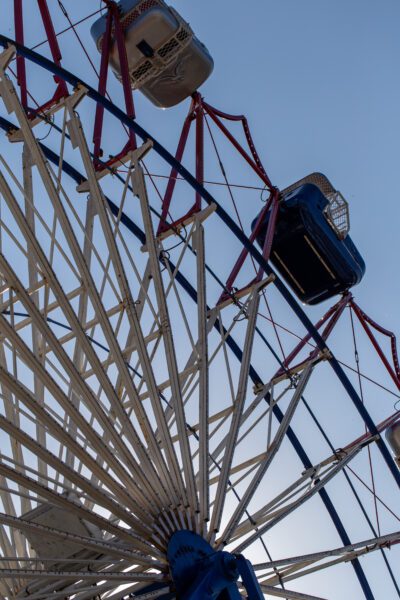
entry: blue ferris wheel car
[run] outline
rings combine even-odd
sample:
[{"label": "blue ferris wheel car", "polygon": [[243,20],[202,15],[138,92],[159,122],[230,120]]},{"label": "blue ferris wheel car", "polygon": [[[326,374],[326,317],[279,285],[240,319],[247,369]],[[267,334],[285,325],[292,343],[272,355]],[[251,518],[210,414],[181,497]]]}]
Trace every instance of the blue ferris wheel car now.
[{"label": "blue ferris wheel car", "polygon": [[[303,303],[314,305],[346,291],[360,282],[365,272],[365,262],[348,234],[349,224],[347,203],[339,192],[335,191],[327,179],[322,174],[313,174],[282,192],[270,258],[272,264],[282,276]],[[268,212],[256,236],[257,243],[263,248],[271,212]],[[251,223],[254,230],[258,217]]]}]

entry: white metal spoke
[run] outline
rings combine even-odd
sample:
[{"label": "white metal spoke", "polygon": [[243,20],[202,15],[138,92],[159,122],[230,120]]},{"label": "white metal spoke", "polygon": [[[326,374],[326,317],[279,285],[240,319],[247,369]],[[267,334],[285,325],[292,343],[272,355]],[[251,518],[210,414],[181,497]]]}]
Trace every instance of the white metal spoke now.
[{"label": "white metal spoke", "polygon": [[[86,262],[90,267],[91,255],[91,247],[88,240],[92,241],[94,221],[94,211],[93,202],[89,199],[87,204],[85,228],[86,234],[83,251]],[[77,367],[78,371],[82,372],[85,359],[84,350],[77,340],[72,361]],[[86,294],[81,294],[79,298],[78,319],[80,323],[85,323],[87,319],[88,301]],[[68,394],[77,407],[79,406],[79,397],[75,395],[71,385]],[[72,436],[77,433],[76,432],[75,424],[66,419],[65,424],[69,429]],[[69,466],[72,466],[74,459],[74,455],[67,449],[66,462]]]},{"label": "white metal spoke", "polygon": [[250,519],[241,523],[237,528],[234,536],[232,536],[231,541],[238,539],[253,530],[255,526],[258,526],[268,521],[281,512],[285,510],[284,506],[291,500],[309,489],[320,470],[321,465],[318,465],[303,473],[301,477],[292,483],[291,485],[256,512],[252,514]]},{"label": "white metal spoke", "polygon": [[105,493],[100,491],[87,480],[75,472],[72,468],[65,464],[41,445],[35,441],[26,434],[2,417],[0,415],[0,426],[5,431],[14,439],[19,441],[23,445],[31,450],[41,459],[47,464],[55,469],[57,473],[64,475],[67,481],[73,483],[92,497],[99,505],[104,507],[130,525],[135,529],[142,530],[142,522],[132,516],[129,512],[125,510]]},{"label": "white metal spoke", "polygon": [[[23,154],[22,158],[23,162],[23,185],[25,192],[25,212],[26,218],[30,226],[34,230],[34,215],[32,210],[33,200],[32,163],[30,154],[28,148],[24,145]],[[29,286],[32,287],[38,283],[40,276],[37,270],[32,251],[28,243],[27,248],[28,252]],[[45,345],[44,341],[35,327],[33,327],[32,333],[34,352],[38,355],[43,353]],[[39,402],[43,404],[44,400],[44,389],[42,384],[35,378],[35,395]],[[44,432],[40,422],[37,425],[37,438],[43,445],[44,441]],[[39,461],[39,468],[43,474],[46,474],[46,465],[43,461]],[[36,293],[32,298],[35,303],[38,304],[38,298]]]},{"label": "white metal spoke", "polygon": [[391,534],[370,539],[345,546],[320,552],[282,559],[280,560],[256,564],[254,566],[254,571],[262,570],[268,568],[272,569],[278,567],[297,564],[315,562],[331,557],[346,555],[360,549],[367,552],[377,550],[384,547],[390,547],[391,544],[400,540],[400,532],[397,531]]},{"label": "white metal spoke", "polygon": [[[30,129],[27,119],[19,105],[15,104],[14,108],[20,123],[21,128],[24,132],[31,152],[53,205],[68,240],[70,247],[80,271],[82,278],[85,282],[86,288],[98,315],[104,315],[101,322],[111,350],[118,359],[118,365],[121,373],[126,373],[125,384],[131,390],[133,395],[136,394],[120,350],[109,322],[104,313],[104,307],[96,291],[96,287],[88,270],[86,263],[64,209],[60,201],[57,191],[54,186],[53,181],[47,170],[45,162]],[[122,421],[128,427],[130,422],[125,420],[118,403],[116,407]],[[140,415],[141,423],[146,423],[146,416],[142,410],[140,410]],[[156,444],[153,444],[153,449],[159,456],[159,450]],[[146,461],[146,456],[142,453],[141,459]],[[149,473],[153,471],[149,463]],[[140,404],[136,401],[136,405],[140,408]],[[149,439],[150,443],[152,439],[151,433]],[[140,445],[136,449],[140,452]],[[148,433],[151,428],[147,428]],[[152,478],[155,483],[156,478]]]},{"label": "white metal spoke", "polygon": [[240,423],[242,416],[248,381],[248,374],[251,357],[251,353],[254,336],[256,319],[260,300],[258,290],[256,290],[250,300],[245,342],[244,345],[244,352],[241,364],[237,393],[234,404],[234,409],[232,417],[232,422],[221,469],[221,473],[216,494],[216,502],[213,511],[210,526],[210,532],[213,536],[218,532],[222,517],[222,511],[225,493],[227,487],[229,475],[232,463],[234,450],[239,432]]},{"label": "white metal spoke", "polygon": [[317,493],[322,488],[350,462],[361,450],[363,446],[359,446],[343,456],[337,463],[324,477],[320,476],[318,480],[313,487],[308,490],[301,498],[292,503],[283,510],[268,523],[259,528],[258,529],[257,533],[252,535],[239,545],[235,550],[237,552],[241,552],[250,544],[261,535],[262,535],[291,513],[302,504]]},{"label": "white metal spoke", "polygon": [[67,498],[63,495],[51,490],[28,476],[20,473],[2,463],[0,465],[0,475],[1,475],[17,483],[24,485],[26,489],[29,489],[40,497],[51,503],[66,509],[69,512],[73,513],[104,530],[127,541],[134,546],[144,546],[150,548],[150,544],[132,532],[112,524],[111,522],[93,512],[86,509],[82,505]]},{"label": "white metal spoke", "polygon": [[[2,394],[4,398],[5,410],[5,414],[8,419],[18,426],[19,424],[19,408],[17,399],[13,399],[7,388],[1,385]],[[20,443],[16,440],[11,440],[11,445],[13,458],[21,463],[23,462],[23,458]],[[0,365],[5,367],[6,361],[3,344],[0,344]],[[31,505],[30,501],[23,498],[21,502],[24,512],[31,510]],[[39,429],[37,429],[38,434],[39,436]],[[37,428],[40,426],[37,423]],[[22,488],[21,492],[25,491]]]},{"label": "white metal spoke", "polygon": [[277,597],[283,598],[289,600],[328,600],[327,598],[323,598],[319,596],[311,595],[293,591],[285,589],[284,590],[274,587],[266,585],[260,585],[263,592],[272,596]]},{"label": "white metal spoke", "polygon": [[[134,303],[117,246],[116,246],[111,226],[105,206],[104,197],[98,185],[86,142],[83,136],[81,125],[74,111],[70,105],[70,131],[81,152],[86,170],[92,195],[101,221],[102,227],[112,263],[117,276],[118,283],[130,324],[134,329],[138,344],[138,351],[140,356],[145,377],[153,391],[153,404],[160,404],[155,385],[152,381],[152,376],[146,347],[136,312]],[[124,374],[124,384],[132,401],[135,401],[135,410],[137,411],[139,420],[143,427],[144,433],[147,437],[154,457],[163,475],[163,481],[166,488],[170,487],[171,479],[167,471],[157,443],[147,422],[147,418],[137,397],[137,393],[124,360],[119,360],[118,365],[121,374]],[[111,350],[118,356],[120,352],[114,336],[109,338],[112,343]],[[174,455],[170,452],[171,467],[175,464]],[[180,477],[175,470],[179,481]]]},{"label": "white metal spoke", "polygon": [[310,364],[304,371],[302,375],[281,423],[275,436],[271,443],[267,448],[266,455],[258,468],[241,501],[221,537],[220,543],[226,543],[231,536],[246,510],[248,505],[272,461],[277,453],[290,425],[292,419],[312,371],[312,367]]},{"label": "white metal spoke", "polygon": [[200,523],[204,529],[204,523],[209,520],[209,431],[208,423],[209,421],[209,396],[208,363],[207,315],[206,286],[205,273],[205,262],[204,231],[201,223],[197,223],[195,233],[195,243],[197,260],[198,318],[198,350],[199,372],[199,470],[200,477],[199,490]]},{"label": "white metal spoke", "polygon": [[[0,320],[2,323],[3,332],[8,332],[8,336],[19,349],[28,366],[30,363],[39,377],[42,373],[41,381],[46,384],[48,389],[57,389],[59,398],[62,398],[62,403],[67,411],[71,411],[72,405],[60,392],[55,384],[44,370],[43,368],[39,369],[37,360],[29,351],[19,338],[15,334],[10,326],[4,318],[0,316]],[[104,431],[109,434],[116,448],[121,450],[122,456],[126,456],[126,449],[121,443],[120,437],[117,434],[109,425],[107,418],[101,410],[97,409],[95,400],[89,390],[83,388],[79,384],[80,380],[73,369],[68,370],[72,380],[76,382],[76,388],[92,409],[98,420],[104,428]],[[72,413],[82,429],[88,431],[88,427],[76,409],[74,408]],[[133,471],[138,479],[145,483],[141,475],[140,469],[135,466]],[[52,335],[48,329],[46,336],[49,343],[51,341]],[[129,456],[128,462],[128,466],[132,466],[132,461]],[[33,305],[30,306],[34,311]]]},{"label": "white metal spoke", "polygon": [[166,578],[164,575],[155,573],[118,573],[110,571],[99,573],[89,573],[86,571],[78,571],[72,572],[64,571],[45,571],[24,569],[0,569],[0,578],[12,578],[21,577],[25,579],[34,579],[42,577],[48,580],[55,579],[62,579],[66,580],[73,579],[78,579],[96,581],[102,581],[107,575],[107,579],[122,582],[131,582],[132,580],[141,581],[161,581]]},{"label": "white metal spoke", "polygon": [[[154,237],[143,171],[138,161],[135,161],[135,168],[132,178],[132,183],[135,194],[139,197],[146,236],[147,248],[149,252],[150,263],[155,286],[165,347],[165,356],[171,381],[171,389],[173,397],[173,404],[180,441],[180,447],[188,494],[187,503],[189,499],[192,511],[197,511],[198,503],[193,467],[191,460],[187,431],[176,358],[165,294],[160,271],[158,251]],[[168,449],[171,442],[169,434],[166,432],[163,437]],[[166,425],[164,419],[159,423],[162,427]]]},{"label": "white metal spoke", "polygon": [[[68,404],[68,401],[54,383],[50,380],[48,386],[53,393],[54,397],[58,399],[71,418],[78,426],[91,445],[101,456],[105,458],[118,476],[132,495],[133,499],[138,497],[138,491],[124,468],[94,430],[88,427],[87,424],[72,404]],[[36,401],[36,399],[28,393],[26,389],[19,385],[9,373],[0,367],[0,372],[1,378],[5,386],[16,395],[20,401],[24,403],[38,418],[43,423],[49,425],[50,431],[54,431],[57,437],[66,441],[66,435],[64,435],[63,430],[43,409]],[[141,513],[140,508],[141,504],[134,504],[138,512],[139,517]]]},{"label": "white metal spoke", "polygon": [[[123,558],[128,560],[137,559],[145,561],[144,564],[149,564],[147,556],[141,552],[131,547],[127,550],[121,547],[120,544],[111,543],[103,540],[97,540],[93,538],[81,536],[61,530],[49,527],[23,519],[0,513],[0,523],[12,528],[16,528],[24,532],[30,532],[41,535],[45,538],[52,538],[66,542],[70,542],[79,545],[83,548],[93,549],[96,553],[108,555],[119,559]],[[155,561],[153,566],[157,566],[157,561]]]}]

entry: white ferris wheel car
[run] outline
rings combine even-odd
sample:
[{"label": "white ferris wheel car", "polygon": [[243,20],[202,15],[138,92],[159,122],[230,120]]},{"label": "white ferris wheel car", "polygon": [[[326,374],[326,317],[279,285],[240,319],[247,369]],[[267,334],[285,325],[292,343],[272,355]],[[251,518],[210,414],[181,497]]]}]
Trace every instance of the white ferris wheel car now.
[{"label": "white ferris wheel car", "polygon": [[[163,0],[123,0],[118,5],[120,12],[120,21],[125,37],[130,81],[133,89],[138,89],[157,106],[163,108],[174,106],[192,94],[209,76],[213,69],[213,60],[206,47],[197,39],[189,25],[172,7],[167,6]],[[92,25],[91,32],[99,51],[101,51],[108,17],[103,16]],[[111,41],[110,64],[116,76],[121,79],[120,63],[116,40]]]}]

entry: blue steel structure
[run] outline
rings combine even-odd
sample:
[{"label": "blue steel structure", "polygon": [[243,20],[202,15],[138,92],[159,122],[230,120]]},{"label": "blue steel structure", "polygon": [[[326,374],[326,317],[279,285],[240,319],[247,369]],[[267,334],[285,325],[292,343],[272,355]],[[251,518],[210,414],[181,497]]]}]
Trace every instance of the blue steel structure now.
[{"label": "blue steel structure", "polygon": [[216,551],[200,536],[190,531],[183,530],[175,533],[171,538],[168,548],[168,558],[171,572],[178,598],[182,600],[241,600],[241,595],[238,590],[236,583],[240,576],[248,596],[248,600],[263,600],[263,595],[250,562],[241,555],[234,555],[224,551]]},{"label": "blue steel structure", "polygon": [[[172,574],[180,600],[234,600],[240,598],[235,581],[240,577],[248,594],[248,600],[261,600],[263,596],[250,564],[244,557],[213,551],[207,554],[204,544],[211,548],[199,535],[192,556],[189,552],[184,553],[187,558],[177,561],[178,567]],[[5,36],[0,35],[0,44],[4,49],[11,45],[15,47],[18,54],[49,71],[74,87],[81,85],[87,90],[88,97],[100,104],[144,141],[151,140],[155,151],[184,178],[187,183],[209,204],[215,204],[218,216],[248,251],[258,264],[268,275],[274,272],[257,249],[207,190],[155,139],[134,120],[130,118],[110,101],[77,77],[39,54]],[[349,396],[371,434],[377,437],[377,445],[396,483],[400,486],[400,473],[392,457],[362,401],[334,355],[330,354],[329,363]],[[328,347],[301,307],[279,278],[275,277],[274,284],[284,299],[311,335],[316,344],[321,351],[327,351]],[[319,494],[333,522],[344,545],[352,543],[326,490],[321,489]],[[192,546],[195,533],[180,531],[171,540],[171,549],[170,560],[181,550],[187,546],[189,533]],[[312,464],[294,431],[289,427],[287,436],[306,469],[310,468]],[[356,558],[352,563],[366,600],[375,599],[360,563]],[[198,301],[196,291],[179,271],[176,279],[194,301]],[[123,214],[121,220],[134,235],[144,242],[145,238],[141,229]],[[199,551],[205,552],[199,576],[191,588],[187,589],[188,574],[199,568]],[[79,183],[84,179],[74,168],[64,161],[63,170]],[[227,336],[227,343],[236,356],[240,361],[242,355],[242,351],[231,336]],[[48,159],[58,164],[59,157],[50,149],[41,144],[42,149]],[[0,127],[6,131],[14,127],[11,123],[0,117]],[[273,410],[275,416],[280,423],[284,417],[278,406],[274,405]],[[260,380],[255,369],[250,366],[250,377],[256,384]],[[115,214],[119,209],[108,199],[111,211]],[[162,596],[167,600],[176,596],[174,595]],[[213,327],[220,327],[218,319]],[[269,403],[269,395],[264,399]],[[158,584],[148,589],[155,589]]]}]

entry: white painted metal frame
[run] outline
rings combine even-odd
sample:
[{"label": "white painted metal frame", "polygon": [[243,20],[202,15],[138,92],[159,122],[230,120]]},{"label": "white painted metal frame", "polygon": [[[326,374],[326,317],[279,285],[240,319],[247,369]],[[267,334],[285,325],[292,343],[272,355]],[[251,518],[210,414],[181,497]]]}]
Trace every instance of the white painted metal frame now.
[{"label": "white painted metal frame", "polygon": [[[142,600],[160,597],[170,589],[166,550],[172,532],[188,528],[206,537],[216,548],[247,552],[279,523],[303,506],[348,466],[375,439],[371,438],[320,460],[305,473],[297,463],[290,482],[266,490],[262,487],[273,466],[280,460],[289,428],[293,426],[303,393],[320,365],[305,359],[295,377],[273,381],[274,368],[265,355],[264,380],[253,387],[250,376],[251,365],[260,349],[255,340],[256,327],[261,326],[260,298],[269,293],[270,278],[248,288],[239,302],[213,307],[210,289],[213,285],[205,265],[209,262],[207,230],[213,216],[213,207],[194,215],[186,238],[174,254],[175,267],[165,259],[164,241],[155,238],[152,200],[146,187],[143,160],[152,147],[149,142],[131,154],[122,189],[118,188],[120,212],[117,218],[110,213],[105,190],[106,176],[99,178],[93,166],[83,124],[76,110],[85,97],[84,87],[75,91],[58,113],[61,125],[58,168],[54,170],[46,159],[5,69],[14,52],[10,49],[0,60],[0,96],[19,128],[18,138],[23,140],[20,165],[9,164],[3,151],[0,163],[0,428],[3,440],[0,456],[0,598],[43,598],[118,598],[118,585]],[[316,596],[280,588],[282,582],[292,581],[400,541],[400,534],[395,532],[342,548],[257,564],[256,571],[266,596],[318,600]],[[74,156],[85,174],[88,197],[75,191],[61,169],[63,158]],[[144,249],[122,230],[120,211],[133,207],[147,237]],[[178,268],[190,275],[197,292],[196,305],[176,283]],[[229,348],[230,335],[238,339],[243,351],[240,365]],[[283,412],[282,422],[278,424],[272,413],[277,405]],[[160,589],[148,593],[148,583],[160,583]]]}]

